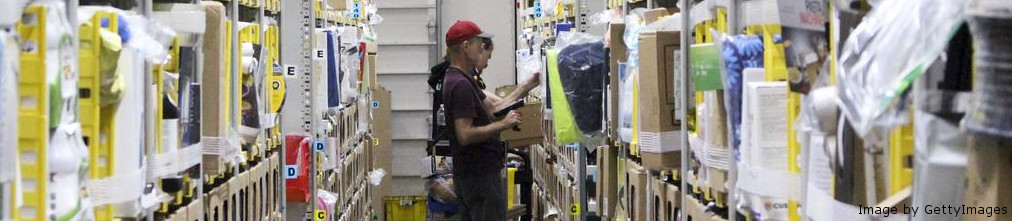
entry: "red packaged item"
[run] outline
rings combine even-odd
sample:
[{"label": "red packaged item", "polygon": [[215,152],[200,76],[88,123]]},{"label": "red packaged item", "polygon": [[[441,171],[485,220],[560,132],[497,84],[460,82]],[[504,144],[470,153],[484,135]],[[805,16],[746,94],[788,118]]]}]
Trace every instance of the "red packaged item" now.
[{"label": "red packaged item", "polygon": [[[287,168],[289,165],[295,165],[297,168],[296,178],[292,179],[286,179],[286,202],[309,202],[312,192],[309,185],[310,165],[311,161],[310,140],[308,137],[299,135],[286,135],[285,140],[285,162]],[[286,167],[285,173],[290,173]]]}]

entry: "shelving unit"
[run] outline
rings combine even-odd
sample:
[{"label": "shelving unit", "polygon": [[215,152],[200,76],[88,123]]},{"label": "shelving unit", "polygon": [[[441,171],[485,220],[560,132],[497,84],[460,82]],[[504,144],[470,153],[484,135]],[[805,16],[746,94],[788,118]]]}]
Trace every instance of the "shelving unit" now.
[{"label": "shelving unit", "polygon": [[[357,102],[329,113],[326,108],[327,73],[313,70],[322,66],[312,56],[319,46],[311,35],[318,29],[346,27],[356,35],[372,28],[365,8],[373,4],[366,0],[346,1],[332,0],[327,3],[352,5],[333,8],[321,1],[235,0],[213,1],[145,0],[134,3],[102,0],[56,2],[64,5],[67,21],[52,20],[46,13],[57,12],[27,1],[4,0],[2,4],[25,10],[27,20],[3,21],[0,30],[5,35],[23,35],[21,42],[5,40],[3,46],[20,47],[43,45],[39,48],[24,48],[17,62],[22,68],[17,78],[1,78],[16,81],[22,101],[0,99],[5,105],[19,105],[17,149],[8,157],[6,144],[2,153],[5,168],[9,158],[22,159],[15,177],[0,179],[0,220],[75,220],[94,211],[94,220],[284,220],[286,212],[297,214],[294,220],[314,218],[315,204],[286,203],[285,141],[281,135],[304,134],[322,142],[331,134],[345,138],[332,144],[332,154],[313,154],[312,196],[315,200],[317,187],[336,192],[338,184],[353,191],[341,192],[338,211],[323,220],[363,220],[373,216],[372,185],[365,184],[366,174],[373,170],[371,142],[371,114],[372,89],[381,87],[367,67],[374,66],[376,51],[370,51],[371,59],[347,64],[352,68],[343,81],[357,89]],[[74,145],[61,140],[49,146],[55,125],[72,126],[81,121],[81,138],[69,137],[70,142],[82,141],[82,176],[63,175],[48,159]],[[80,65],[66,66],[46,65],[57,59],[46,59],[46,32],[55,21],[69,27],[64,50],[78,57],[62,57]],[[47,82],[47,67],[65,71],[63,98],[58,97],[60,83]],[[321,170],[317,157],[333,155],[345,170]],[[82,181],[74,197],[64,191],[67,181]],[[365,58],[367,44],[374,44],[374,39],[351,43],[360,49]],[[66,202],[90,201],[68,211]],[[50,112],[64,110],[68,113],[62,121]],[[323,175],[342,178],[338,180],[322,180]],[[84,13],[87,20],[77,21],[77,14]],[[22,13],[4,8],[3,12]],[[68,99],[61,103],[50,99]],[[76,94],[68,96],[71,87]]]},{"label": "shelving unit", "polygon": [[[921,165],[921,171],[946,171],[946,179],[977,179],[954,172],[964,165],[933,166],[924,156],[941,156],[929,147],[914,148],[917,139],[928,143],[936,135],[925,131],[917,119],[946,119],[947,123],[934,122],[929,127],[957,134],[950,141],[967,145],[946,147],[946,157],[964,158],[962,149],[979,151],[995,144],[987,131],[951,124],[963,118],[963,112],[947,108],[966,108],[964,101],[940,102],[937,97],[956,99],[971,91],[968,78],[974,75],[965,29],[955,33],[944,53],[956,61],[924,61],[914,74],[904,74],[904,84],[887,95],[889,103],[873,107],[900,117],[885,117],[889,122],[868,123],[855,116],[854,108],[868,108],[847,99],[881,95],[855,94],[854,90],[876,91],[854,76],[866,77],[861,69],[850,77],[837,75],[841,68],[855,66],[879,71],[883,66],[861,66],[879,61],[872,59],[853,63],[866,52],[892,55],[896,52],[864,48],[837,52],[854,32],[881,34],[900,27],[878,24],[876,31],[858,29],[861,19],[878,6],[894,14],[907,4],[869,4],[863,0],[835,9],[840,1],[740,0],[707,0],[703,1],[678,1],[680,18],[651,24],[678,30],[679,44],[674,62],[676,99],[680,108],[675,117],[689,122],[679,125],[680,167],[676,170],[650,169],[637,142],[621,143],[614,131],[609,131],[610,139],[600,150],[617,149],[618,155],[599,157],[598,162],[614,162],[619,166],[597,167],[598,171],[617,171],[618,187],[598,184],[597,194],[618,189],[618,214],[604,214],[609,219],[673,220],[674,213],[658,209],[660,196],[675,190],[678,199],[665,199],[664,203],[677,202],[680,220],[810,220],[856,219],[871,220],[876,216],[849,216],[861,205],[897,206],[901,200],[924,199],[933,202],[956,202],[908,192],[920,180],[932,180],[916,173]],[[536,185],[551,198],[535,204],[535,211],[544,213],[539,206],[558,207],[567,197],[557,197],[557,192],[567,183],[557,181],[579,176],[574,170],[583,166],[573,161],[567,149],[556,144],[547,143],[533,148],[534,162]],[[540,5],[540,1],[519,1],[525,6],[518,8],[518,49],[527,50],[533,45],[551,49],[556,32],[569,27],[556,25],[570,20],[556,17],[530,17],[540,11],[528,7]],[[747,56],[721,53],[752,53],[760,56],[756,66],[743,66],[736,74],[750,76],[733,84],[720,79],[722,87],[700,89],[715,69],[722,79],[732,64],[725,62]],[[612,13],[624,17],[637,8],[645,8],[644,17],[658,16],[654,6],[674,7],[671,1],[616,1],[602,1]],[[927,189],[940,188],[956,192],[951,198],[965,191],[984,191],[935,180],[920,186]],[[921,81],[927,81],[925,92],[900,93]],[[624,41],[621,30],[606,37],[614,47]],[[942,41],[916,40],[918,46],[935,47]],[[927,80],[915,80],[924,69],[930,69]],[[718,124],[716,136],[702,130]],[[977,6],[979,11],[996,10],[995,5]],[[727,113],[723,106],[732,106],[741,116]],[[848,52],[851,60],[840,63],[836,60]],[[889,17],[912,24],[912,17]],[[738,93],[727,98],[739,100],[724,102],[724,93]],[[604,121],[614,128],[615,114]],[[903,27],[918,31],[923,35],[933,35],[922,29]],[[610,65],[615,66],[625,61],[612,58]],[[732,87],[741,87],[744,92],[722,89]],[[603,105],[612,112],[616,102]],[[929,20],[945,24],[954,19]],[[886,41],[877,36],[863,41]],[[611,91],[618,90],[613,75]],[[716,118],[703,115],[715,113],[723,117]],[[824,159],[821,155],[832,155],[835,159]],[[908,113],[891,113],[898,108]],[[610,29],[632,25],[623,23]],[[982,159],[979,154],[968,159]],[[814,89],[825,89],[814,95]],[[961,7],[954,3],[949,9]],[[842,112],[828,112],[842,108]]]}]

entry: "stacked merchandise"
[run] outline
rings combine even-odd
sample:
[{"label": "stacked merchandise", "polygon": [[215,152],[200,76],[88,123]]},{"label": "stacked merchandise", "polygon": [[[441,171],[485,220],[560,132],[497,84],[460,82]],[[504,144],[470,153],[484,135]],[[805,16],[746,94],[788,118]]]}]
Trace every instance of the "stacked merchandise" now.
[{"label": "stacked merchandise", "polygon": [[[285,85],[290,82],[281,75],[279,26],[281,1],[183,1],[134,3],[101,0],[67,4],[62,1],[6,1],[0,17],[0,99],[0,145],[0,183],[0,220],[114,220],[118,219],[189,220],[256,220],[281,218],[282,166],[279,137],[282,132],[278,115],[285,103]],[[350,61],[343,78],[348,97],[345,104],[355,111],[342,111],[339,123],[344,126],[345,148],[340,159],[348,188],[356,191],[342,192],[333,217],[360,221],[372,216],[372,185],[378,185],[385,173],[372,171],[372,142],[363,142],[371,129],[369,113],[370,90],[362,90],[365,55],[357,39],[346,55]],[[373,20],[376,6],[355,3],[363,12],[355,19],[344,19],[344,25]],[[302,151],[308,170],[312,161],[309,140]],[[146,15],[135,12],[139,5],[150,6]],[[309,190],[305,199],[318,194]],[[306,171],[294,175],[315,176]],[[351,28],[355,33],[363,28]]]}]

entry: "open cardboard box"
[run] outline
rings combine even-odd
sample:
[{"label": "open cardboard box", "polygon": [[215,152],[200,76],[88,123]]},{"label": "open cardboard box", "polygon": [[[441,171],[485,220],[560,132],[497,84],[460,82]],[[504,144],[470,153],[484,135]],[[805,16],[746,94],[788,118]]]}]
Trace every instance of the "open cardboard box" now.
[{"label": "open cardboard box", "polygon": [[[544,135],[542,129],[542,122],[543,118],[542,105],[540,101],[536,101],[534,102],[528,102],[522,107],[516,110],[518,112],[522,115],[521,118],[522,123],[519,127],[520,131],[508,130],[502,132],[500,138],[510,146],[523,146],[542,143],[544,139]],[[495,89],[496,96],[505,97],[515,90],[519,86],[513,85],[507,85]]]}]

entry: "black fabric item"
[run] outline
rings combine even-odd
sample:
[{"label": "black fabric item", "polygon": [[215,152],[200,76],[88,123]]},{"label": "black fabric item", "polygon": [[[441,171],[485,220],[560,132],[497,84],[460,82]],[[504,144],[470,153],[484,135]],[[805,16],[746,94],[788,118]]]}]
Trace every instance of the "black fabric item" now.
[{"label": "black fabric item", "polygon": [[578,128],[586,135],[601,130],[602,124],[603,108],[602,108],[605,83],[609,69],[608,64],[608,58],[602,42],[595,42],[583,44],[571,45],[563,49],[558,56],[559,79],[562,85]]}]

